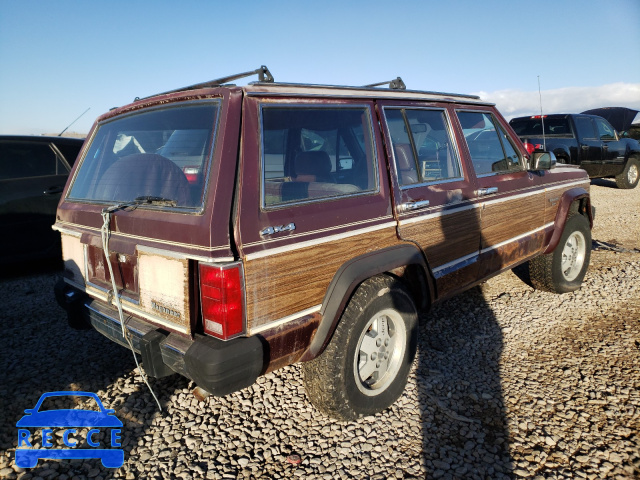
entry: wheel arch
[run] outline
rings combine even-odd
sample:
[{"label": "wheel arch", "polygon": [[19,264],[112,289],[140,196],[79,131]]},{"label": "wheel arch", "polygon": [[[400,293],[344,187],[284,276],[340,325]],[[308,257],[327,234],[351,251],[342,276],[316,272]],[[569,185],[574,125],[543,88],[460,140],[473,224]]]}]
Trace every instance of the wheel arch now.
[{"label": "wheel arch", "polygon": [[561,144],[562,145],[558,145],[554,146],[552,151],[558,160],[562,158],[567,160],[565,161],[567,162],[561,162],[570,164],[571,162],[571,155],[569,147],[565,145]]},{"label": "wheel arch", "polygon": [[548,254],[553,252],[557,246],[563,233],[566,222],[568,218],[571,214],[578,213],[584,216],[588,219],[590,228],[593,228],[594,212],[591,205],[591,201],[589,193],[585,188],[577,187],[568,190],[563,193],[560,199],[554,223],[554,229],[549,243],[543,253]]},{"label": "wheel arch", "polygon": [[428,306],[435,296],[435,290],[431,275],[422,253],[414,244],[401,244],[367,253],[353,258],[343,264],[338,270],[331,281],[325,295],[320,312],[322,318],[307,350],[300,360],[305,361],[311,360],[321,354],[324,350],[334,332],[350,298],[361,283],[369,278],[379,274],[387,273],[398,277],[400,273],[406,273],[408,278],[418,279],[417,284],[405,284],[415,300],[420,300],[419,308]]}]

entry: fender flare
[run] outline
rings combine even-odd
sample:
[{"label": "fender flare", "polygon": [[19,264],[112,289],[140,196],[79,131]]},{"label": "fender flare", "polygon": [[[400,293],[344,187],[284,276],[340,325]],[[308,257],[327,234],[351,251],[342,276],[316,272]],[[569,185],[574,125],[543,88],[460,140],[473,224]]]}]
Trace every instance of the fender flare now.
[{"label": "fender flare", "polygon": [[370,252],[351,259],[342,265],[333,277],[325,294],[320,312],[322,318],[307,350],[300,360],[307,361],[317,357],[324,349],[328,343],[349,300],[356,289],[363,281],[375,275],[408,265],[416,265],[422,268],[425,275],[429,296],[433,298],[433,287],[428,268],[421,250],[412,244],[402,244]]},{"label": "fender flare", "polygon": [[548,254],[553,252],[557,246],[564,231],[564,227],[570,211],[571,207],[576,201],[580,201],[579,209],[579,213],[587,216],[591,228],[593,228],[593,221],[594,213],[591,207],[591,202],[589,192],[582,187],[576,187],[568,190],[563,193],[560,199],[559,204],[554,223],[554,229],[550,240],[543,254]]}]

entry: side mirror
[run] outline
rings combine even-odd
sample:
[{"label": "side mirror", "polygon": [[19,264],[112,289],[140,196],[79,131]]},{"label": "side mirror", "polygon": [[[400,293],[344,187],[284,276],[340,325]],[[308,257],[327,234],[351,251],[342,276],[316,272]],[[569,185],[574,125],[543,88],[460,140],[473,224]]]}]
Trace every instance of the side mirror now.
[{"label": "side mirror", "polygon": [[555,156],[552,152],[534,152],[532,156],[531,163],[531,170],[548,170],[553,168],[557,165],[557,160]]}]

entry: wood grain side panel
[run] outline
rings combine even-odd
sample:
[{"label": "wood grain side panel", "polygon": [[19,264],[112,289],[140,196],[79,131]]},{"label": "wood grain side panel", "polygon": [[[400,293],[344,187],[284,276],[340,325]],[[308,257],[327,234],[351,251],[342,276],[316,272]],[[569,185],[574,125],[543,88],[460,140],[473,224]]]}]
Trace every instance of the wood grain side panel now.
[{"label": "wood grain side panel", "polygon": [[269,256],[249,260],[245,262],[245,274],[248,329],[255,328],[320,304],[331,280],[339,267],[349,259],[368,252],[395,245],[399,242],[394,226],[377,231],[358,235]]},{"label": "wood grain side panel", "polygon": [[576,187],[573,185],[562,188],[559,188],[547,191],[545,195],[545,224],[550,223],[555,221],[556,216],[561,199],[564,192],[571,189]]},{"label": "wood grain side panel", "polygon": [[477,253],[479,249],[480,239],[480,208],[472,208],[458,212],[429,218],[422,221],[399,226],[400,238],[417,242],[425,252],[429,263],[432,269],[470,254]]},{"label": "wood grain side panel", "polygon": [[505,201],[485,204],[482,213],[482,248],[498,244],[541,227],[544,223],[545,201],[545,192]]}]

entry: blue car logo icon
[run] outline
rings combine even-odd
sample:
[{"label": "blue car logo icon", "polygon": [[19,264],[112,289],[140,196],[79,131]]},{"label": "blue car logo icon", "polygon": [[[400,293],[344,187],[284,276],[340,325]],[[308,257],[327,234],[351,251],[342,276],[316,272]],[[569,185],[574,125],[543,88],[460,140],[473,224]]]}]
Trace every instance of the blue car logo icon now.
[{"label": "blue car logo icon", "polygon": [[[89,392],[68,391],[47,392],[40,397],[34,408],[25,410],[25,415],[17,422],[18,432],[18,444],[15,460],[17,466],[23,468],[31,468],[36,466],[39,459],[81,459],[100,458],[104,466],[108,468],[118,468],[124,464],[124,450],[114,448],[100,448],[100,443],[96,438],[100,432],[100,428],[110,428],[110,447],[120,447],[120,437],[122,422],[114,415],[115,411],[111,409],[105,409],[100,399],[95,393]],[[60,397],[79,397],[84,401],[89,400],[98,410],[76,409],[42,409],[43,403],[58,399]],[[23,446],[31,447],[30,437],[31,433],[27,428],[40,428],[42,435],[42,448],[19,448]],[[75,448],[79,440],[76,428],[90,428],[86,434],[86,444],[93,448]],[[62,437],[66,448],[53,448],[53,428],[63,430]]]}]

